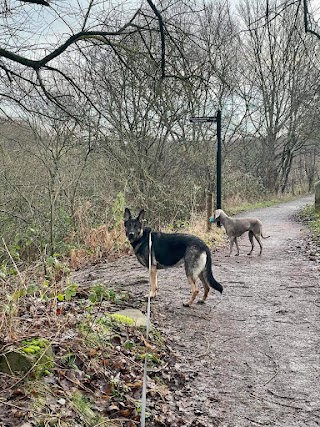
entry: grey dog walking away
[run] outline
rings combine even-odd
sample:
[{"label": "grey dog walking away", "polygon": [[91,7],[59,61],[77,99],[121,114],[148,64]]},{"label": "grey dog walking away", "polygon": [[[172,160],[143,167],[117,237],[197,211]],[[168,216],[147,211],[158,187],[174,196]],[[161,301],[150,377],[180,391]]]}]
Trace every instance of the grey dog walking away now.
[{"label": "grey dog walking away", "polygon": [[218,209],[214,211],[213,216],[209,219],[213,222],[219,220],[224,227],[228,236],[230,240],[230,247],[229,256],[231,255],[234,242],[237,248],[237,252],[236,256],[240,255],[239,254],[239,248],[237,238],[243,234],[248,231],[249,233],[249,238],[251,245],[251,249],[248,255],[251,255],[254,248],[254,243],[253,236],[256,239],[260,247],[260,251],[259,255],[263,254],[262,253],[262,248],[261,237],[265,239],[271,236],[264,236],[262,232],[262,224],[260,220],[256,218],[232,218],[227,215],[222,209]]}]

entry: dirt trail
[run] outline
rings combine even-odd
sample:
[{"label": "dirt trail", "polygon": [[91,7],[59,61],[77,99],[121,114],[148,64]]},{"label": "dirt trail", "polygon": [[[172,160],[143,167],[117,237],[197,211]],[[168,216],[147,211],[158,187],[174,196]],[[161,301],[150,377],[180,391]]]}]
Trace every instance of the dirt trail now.
[{"label": "dirt trail", "polygon": [[[287,427],[320,426],[320,389],[319,324],[320,297],[319,290],[319,264],[309,260],[304,251],[307,232],[303,225],[293,220],[292,216],[299,208],[312,201],[311,196],[268,208],[254,211],[249,214],[262,220],[265,234],[272,236],[263,242],[265,252],[259,258],[257,246],[251,258],[246,255],[250,247],[247,235],[240,239],[240,256],[227,258],[228,248],[223,248],[213,254],[214,277],[224,285],[224,293],[221,297],[217,292],[210,292],[207,302],[204,306],[196,304],[190,308],[183,307],[182,303],[191,294],[184,275],[183,266],[159,272],[160,294],[152,305],[152,316],[158,327],[171,338],[175,349],[180,355],[180,368],[190,377],[184,388],[175,392],[175,410],[188,415],[188,426],[251,427],[258,426]],[[116,283],[132,292],[138,307],[145,308],[142,298],[147,289],[148,272],[140,266],[134,257],[126,257],[113,263],[92,267],[79,273],[79,279],[86,277],[88,282]]]}]

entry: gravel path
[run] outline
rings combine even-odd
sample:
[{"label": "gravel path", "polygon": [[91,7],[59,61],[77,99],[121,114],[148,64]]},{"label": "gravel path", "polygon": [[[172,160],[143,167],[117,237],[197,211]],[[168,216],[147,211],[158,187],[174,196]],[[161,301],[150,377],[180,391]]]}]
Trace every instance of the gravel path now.
[{"label": "gravel path", "polygon": [[[190,294],[182,266],[159,272],[160,294],[152,304],[152,316],[157,325],[172,341],[173,348],[179,355],[179,367],[188,379],[184,388],[175,391],[174,411],[187,415],[188,426],[250,427],[259,426],[286,427],[311,427],[320,425],[320,396],[319,315],[320,305],[319,282],[320,263],[310,260],[305,251],[308,233],[304,226],[293,219],[293,214],[306,204],[312,202],[313,197],[306,197],[291,202],[251,212],[249,216],[255,216],[262,220],[265,234],[272,236],[264,241],[264,254],[259,258],[257,246],[251,257],[246,255],[250,247],[247,235],[240,239],[240,257],[224,257],[228,252],[228,246],[213,253],[213,275],[224,285],[224,293],[211,292],[205,305],[195,305],[190,308],[183,307],[182,303]],[[116,283],[130,290],[142,308],[141,297],[146,293],[148,274],[132,256],[120,259],[115,262],[89,268],[78,275],[90,282]]]}]

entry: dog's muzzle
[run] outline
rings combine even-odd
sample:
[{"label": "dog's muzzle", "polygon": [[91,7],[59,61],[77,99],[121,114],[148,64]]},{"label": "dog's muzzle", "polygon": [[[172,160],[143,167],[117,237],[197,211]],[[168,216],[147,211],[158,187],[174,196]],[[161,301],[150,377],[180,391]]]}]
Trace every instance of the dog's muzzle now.
[{"label": "dog's muzzle", "polygon": [[128,238],[130,242],[134,240],[135,238],[135,233],[133,232],[129,232],[128,234]]}]

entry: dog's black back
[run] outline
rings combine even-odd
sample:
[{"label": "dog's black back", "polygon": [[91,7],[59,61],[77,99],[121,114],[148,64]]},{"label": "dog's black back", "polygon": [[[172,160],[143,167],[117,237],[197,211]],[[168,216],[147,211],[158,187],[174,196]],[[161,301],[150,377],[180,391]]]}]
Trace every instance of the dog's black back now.
[{"label": "dog's black back", "polygon": [[200,253],[204,251],[207,252],[207,248],[205,244],[195,236],[177,233],[170,233],[152,232],[150,228],[146,226],[143,230],[142,237],[135,241],[131,242],[132,246],[139,261],[143,265],[147,267],[149,266],[149,234],[151,232],[152,244],[152,264],[157,266],[159,269],[173,266],[179,263],[185,256],[187,248],[193,247],[199,251]]}]

